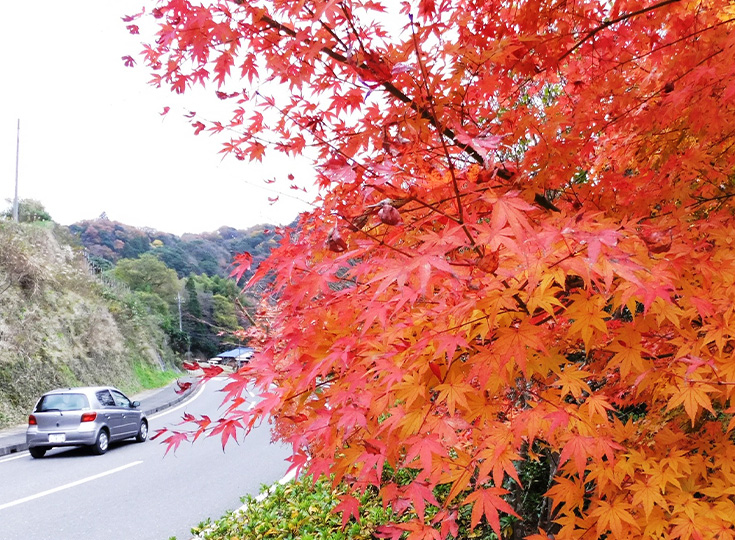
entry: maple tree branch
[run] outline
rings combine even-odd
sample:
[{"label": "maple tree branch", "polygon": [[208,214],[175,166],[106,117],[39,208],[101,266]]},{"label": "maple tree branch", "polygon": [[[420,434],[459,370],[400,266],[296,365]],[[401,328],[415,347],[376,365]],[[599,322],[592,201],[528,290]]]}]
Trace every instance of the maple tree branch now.
[{"label": "maple tree branch", "polygon": [[[296,117],[289,111],[285,110],[274,103],[270,105],[282,115],[289,120],[302,131],[306,132],[313,137],[317,141],[323,145],[328,147],[337,154],[352,162],[355,166],[366,172],[370,171],[366,166],[362,164],[353,157],[345,153],[324,136],[317,133],[316,130],[308,125],[302,125]],[[261,137],[259,140],[263,141],[267,144],[273,145],[284,144],[282,143],[275,143],[267,140]],[[265,99],[268,99],[257,90],[255,94]],[[334,138],[337,134],[331,133]]]},{"label": "maple tree branch", "polygon": [[338,218],[343,220],[354,229],[364,235],[369,239],[374,241],[377,244],[385,247],[394,251],[407,258],[412,258],[412,255],[396,247],[386,243],[384,240],[377,237],[369,232],[358,226],[358,223],[352,221],[355,219],[370,215],[372,212],[369,211],[355,218],[350,218],[341,214],[336,214]]},{"label": "maple tree branch", "polygon": [[[463,210],[460,198],[460,193],[453,161],[447,148],[445,138],[440,136],[440,143],[448,163],[455,193],[459,217],[455,218],[435,209],[430,204],[420,201],[416,201],[427,207],[462,225],[464,231],[472,245],[475,246],[475,241],[470,232],[464,223]],[[427,98],[431,112],[431,117],[435,122],[432,123],[440,133],[444,133],[447,129],[443,126],[440,126],[437,114],[431,96],[431,91],[428,86],[428,76],[424,65],[422,61],[418,44],[414,28],[412,27],[412,35],[418,63],[422,74],[423,84],[427,93]],[[354,24],[353,18],[348,12],[343,2],[341,2],[340,6],[349,25],[363,52],[367,51]],[[336,41],[342,43],[342,41],[337,35],[332,28],[322,22],[322,25]]]},{"label": "maple tree branch", "polygon": [[[457,218],[445,212],[440,208],[437,205],[444,203],[450,200],[454,200],[454,197],[439,200],[432,203],[412,196],[409,200],[401,199],[401,202],[405,201],[404,204],[413,201],[419,204],[419,207],[410,209],[406,209],[407,214],[418,210],[422,207],[424,207],[460,225],[460,223]],[[386,193],[386,190],[380,185],[367,183],[366,186],[370,187],[381,193]],[[397,204],[399,201],[394,200],[392,205],[398,208]],[[393,186],[388,183],[392,189],[398,189]],[[369,213],[364,214],[362,215],[370,214]]]},{"label": "maple tree branch", "polygon": [[597,27],[591,30],[579,41],[570,49],[563,54],[559,59],[560,62],[580,47],[587,41],[595,36],[599,32],[617,23],[637,16],[673,3],[679,2],[681,0],[664,0],[658,3],[618,17],[609,21],[604,22]]},{"label": "maple tree branch", "polygon": [[311,387],[304,390],[283,398],[284,402],[291,400],[306,394],[310,392],[314,392],[317,389],[327,385],[332,382],[340,379],[336,376],[332,376],[332,377],[315,384],[312,389]]},{"label": "maple tree branch", "polygon": [[[461,195],[457,179],[453,161],[447,147],[444,137],[440,136],[440,140],[447,163],[452,181],[452,185],[455,195],[458,217],[458,221],[461,225],[464,232],[473,247],[477,248],[475,240],[464,222],[464,211],[461,199]],[[415,53],[422,77],[423,85],[427,94],[426,98],[430,108],[432,117],[439,122],[433,99],[433,95],[429,86],[427,72],[421,58],[421,51],[416,34],[414,25],[411,25]],[[437,127],[438,131],[442,132],[442,127]]]},{"label": "maple tree branch", "polygon": [[702,198],[690,204],[687,208],[694,208],[710,202],[717,202],[729,199],[735,197],[735,193],[726,194],[707,198]]},{"label": "maple tree branch", "polygon": [[363,53],[367,53],[367,50],[360,35],[355,26],[354,21],[352,15],[348,11],[346,7],[344,2],[340,2],[340,7],[344,15],[346,20],[354,35]]},{"label": "maple tree branch", "polygon": [[612,68],[607,72],[620,68],[628,63],[637,61],[650,55],[681,42],[692,38],[703,33],[733,22],[735,18],[730,18],[715,24],[704,28],[670,42],[666,43],[647,52],[633,57],[623,62],[617,64]]},{"label": "maple tree branch", "polygon": [[254,319],[242,304],[239,298],[237,298],[236,301],[236,305],[237,305],[248,320],[253,326],[257,326],[257,322]]},{"label": "maple tree branch", "polygon": [[[333,38],[337,42],[346,49],[348,49],[348,45],[345,43],[343,41],[329,25],[325,23],[319,18],[319,22],[322,26]],[[307,11],[314,17],[315,15],[314,11],[308,8],[307,7]],[[343,9],[344,10],[343,4],[340,4]]]},{"label": "maple tree branch", "polygon": [[[479,164],[484,164],[486,160],[471,145],[458,141],[454,132],[450,129],[445,127],[443,129],[440,124],[430,111],[418,104],[389,81],[384,80],[378,83],[389,94],[407,105],[427,121],[444,136],[453,141],[453,144],[458,147],[469,155]],[[265,14],[260,14],[260,20],[275,29],[284,33],[293,38],[297,38],[297,33],[289,27],[277,21]],[[343,65],[349,66],[353,65],[347,57],[326,46],[322,46],[319,50],[329,57]],[[367,70],[373,73],[375,72],[367,63],[363,62],[355,67]],[[308,44],[310,40],[303,40]]]},{"label": "maple tree branch", "polygon": [[735,381],[723,381],[719,379],[715,380],[707,380],[691,379],[685,376],[684,381],[688,383],[707,384],[717,385],[722,386],[735,386]]}]

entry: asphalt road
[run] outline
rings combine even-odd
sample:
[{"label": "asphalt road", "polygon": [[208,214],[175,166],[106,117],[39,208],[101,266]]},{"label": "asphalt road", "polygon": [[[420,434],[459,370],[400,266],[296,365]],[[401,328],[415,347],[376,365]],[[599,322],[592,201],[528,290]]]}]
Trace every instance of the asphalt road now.
[{"label": "asphalt road", "polygon": [[[287,469],[288,448],[271,444],[269,426],[263,425],[237,444],[230,442],[223,453],[219,438],[200,439],[194,444],[186,443],[164,457],[165,447],[156,440],[138,444],[132,441],[113,444],[105,455],[94,456],[84,449],[53,449],[42,459],[34,459],[26,452],[0,457],[0,540],[77,540],[81,539],[118,540],[187,540],[191,538],[190,528],[209,518],[216,519],[241,505],[240,497],[246,494],[257,494],[263,484],[271,484],[282,478]],[[216,379],[207,383],[182,405],[150,417],[151,435],[159,428],[179,423],[184,412],[216,418],[222,395],[216,391],[227,382],[223,379]]]}]

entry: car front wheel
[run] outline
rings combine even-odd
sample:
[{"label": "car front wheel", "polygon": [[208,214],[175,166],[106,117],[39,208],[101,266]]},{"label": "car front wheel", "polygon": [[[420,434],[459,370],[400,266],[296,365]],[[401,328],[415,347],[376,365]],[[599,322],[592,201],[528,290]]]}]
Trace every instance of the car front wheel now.
[{"label": "car front wheel", "polygon": [[42,458],[45,454],[47,449],[46,448],[38,447],[31,447],[30,449],[29,447],[29,452],[32,457],[38,459],[38,458]]},{"label": "car front wheel", "polygon": [[136,442],[140,443],[146,441],[148,434],[148,426],[147,421],[143,420],[142,419],[140,426],[139,431],[136,437]]},{"label": "car front wheel", "polygon": [[100,455],[104,454],[107,450],[109,445],[109,434],[105,429],[101,429],[99,433],[96,441],[92,448],[93,453]]}]

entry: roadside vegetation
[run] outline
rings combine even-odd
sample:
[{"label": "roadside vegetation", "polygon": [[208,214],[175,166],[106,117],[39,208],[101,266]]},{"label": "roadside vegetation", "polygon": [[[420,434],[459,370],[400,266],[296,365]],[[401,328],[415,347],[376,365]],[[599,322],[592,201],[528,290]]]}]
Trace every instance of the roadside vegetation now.
[{"label": "roadside vegetation", "polygon": [[167,368],[163,370],[155,368],[149,364],[143,363],[135,363],[133,367],[136,378],[143,389],[152,389],[161,388],[181,376],[181,372],[177,369]]},{"label": "roadside vegetation", "polygon": [[135,292],[123,287],[115,287],[92,273],[67,230],[48,219],[36,219],[26,222],[0,221],[0,427],[22,423],[39,394],[55,387],[95,384],[113,384],[128,392],[163,385],[177,376],[180,363],[155,315],[143,307]]},{"label": "roadside vegetation", "polygon": [[[396,524],[405,531],[406,537],[413,529],[409,522],[417,517],[407,498],[396,505],[397,512],[390,506],[385,506],[377,490],[371,486],[354,499],[359,502],[359,518],[350,515],[350,507],[342,502],[350,494],[345,484],[334,486],[330,480],[323,478],[315,482],[309,477],[302,480],[263,488],[260,497],[246,496],[242,498],[243,506],[213,522],[207,520],[191,530],[196,538],[207,540],[292,540],[367,540],[384,537],[384,527],[390,523]],[[486,521],[482,520],[474,530],[470,527],[471,510],[467,507],[457,516],[457,530],[448,531],[453,537],[477,540],[495,540],[499,538]],[[439,529],[444,516],[438,506],[428,504],[426,515],[427,523],[439,524]],[[502,538],[513,538],[515,520],[506,516],[500,520]],[[437,488],[433,494],[437,503],[445,500],[449,492],[448,488]],[[416,474],[409,471],[401,471],[398,475],[406,481]]]},{"label": "roadside vegetation", "polygon": [[330,482],[321,479],[315,483],[308,479],[300,482],[288,483],[284,485],[276,484],[267,496],[259,498],[248,496],[242,498],[243,507],[226,515],[214,523],[207,521],[192,529],[192,533],[206,540],[220,540],[262,538],[283,540],[297,537],[304,540],[343,539],[366,540],[372,538],[378,527],[394,516],[391,511],[383,509],[379,499],[374,492],[366,492],[361,498],[361,521],[349,520],[343,528],[341,516],[335,510],[339,503],[339,495],[344,493],[341,487],[333,488]]},{"label": "roadside vegetation", "polygon": [[[519,465],[518,476],[522,487],[509,481],[505,485],[515,506],[522,509],[525,519],[522,523],[515,516],[495,514],[492,524],[470,505],[463,505],[450,516],[446,509],[451,498],[471,495],[469,491],[452,495],[450,483],[442,484],[433,489],[416,490],[411,484],[419,475],[419,470],[404,468],[396,471],[387,466],[383,468],[383,484],[394,483],[397,492],[387,491],[381,494],[374,486],[365,486],[362,493],[351,492],[346,483],[333,484],[331,479],[323,477],[316,481],[310,476],[292,482],[263,487],[259,497],[246,496],[241,499],[244,506],[213,522],[209,520],[191,529],[196,538],[206,540],[364,540],[379,538],[407,538],[420,531],[416,509],[422,512],[427,529],[434,528],[443,537],[479,540],[495,540],[521,538],[531,535],[549,510],[548,501],[544,496],[551,478],[547,458],[538,458]],[[426,505],[413,506],[419,495]],[[398,526],[388,530],[387,525]]]}]

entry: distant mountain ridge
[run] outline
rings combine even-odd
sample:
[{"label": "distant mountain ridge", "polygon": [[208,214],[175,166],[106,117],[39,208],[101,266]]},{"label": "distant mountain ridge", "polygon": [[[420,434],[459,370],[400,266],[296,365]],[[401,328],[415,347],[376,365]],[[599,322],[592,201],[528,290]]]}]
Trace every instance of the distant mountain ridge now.
[{"label": "distant mountain ridge", "polygon": [[92,220],[86,220],[69,225],[69,229],[85,248],[94,262],[103,269],[124,258],[134,259],[146,252],[151,252],[181,277],[185,277],[191,274],[227,277],[232,270],[233,257],[238,253],[249,252],[253,257],[252,272],[267,257],[280,240],[277,227],[265,224],[242,230],[224,226],[213,232],[178,236],[148,228],[138,228],[102,217]]}]

